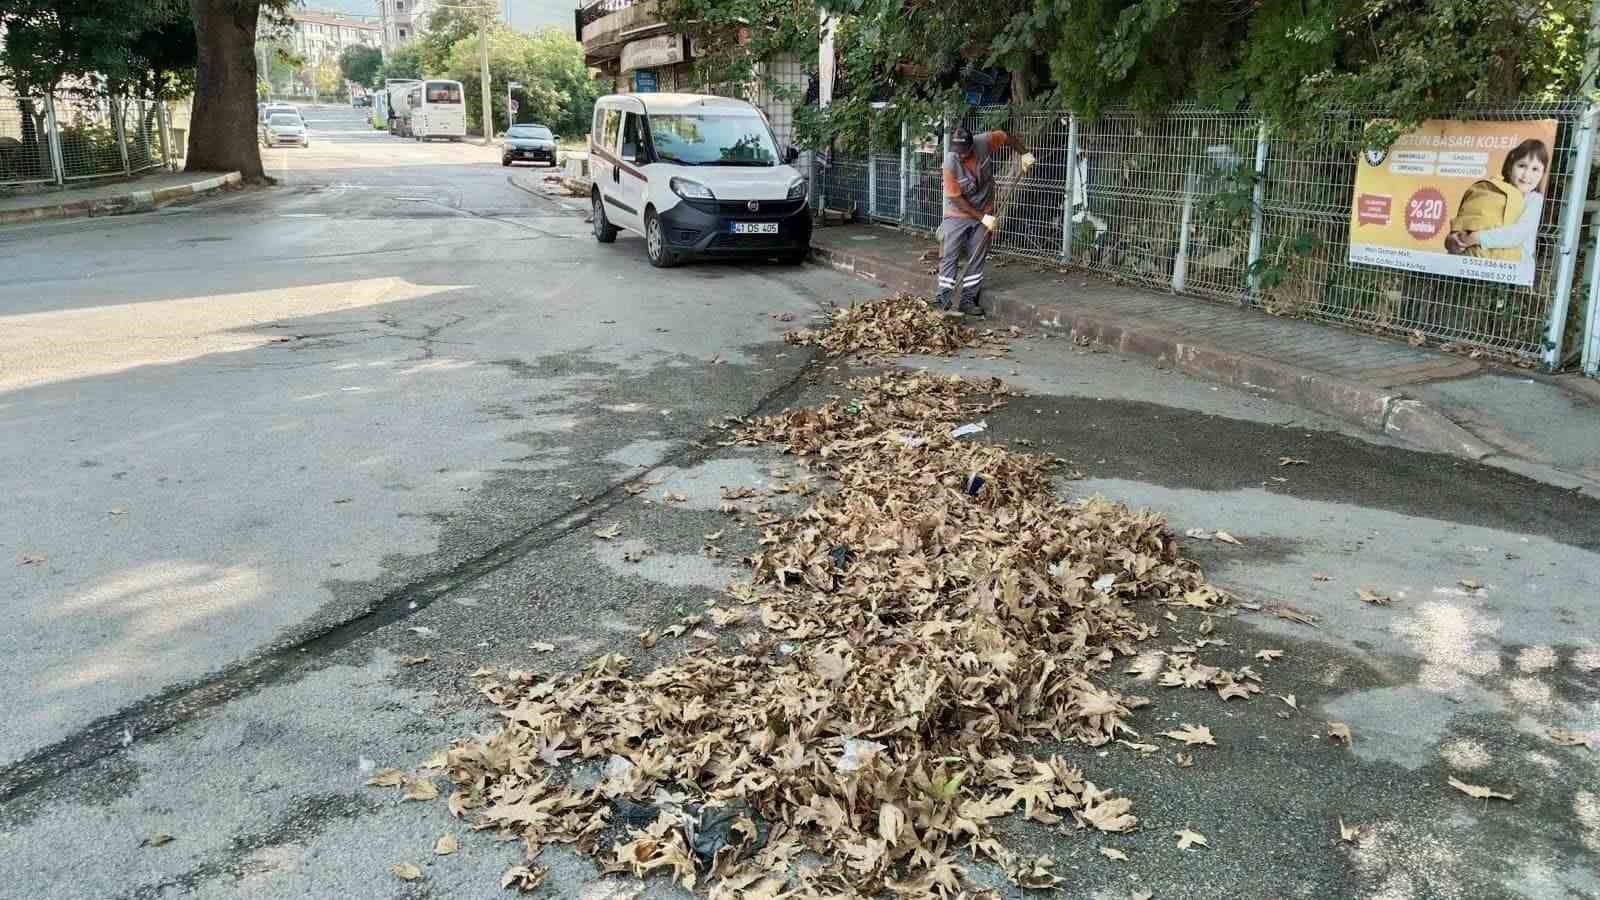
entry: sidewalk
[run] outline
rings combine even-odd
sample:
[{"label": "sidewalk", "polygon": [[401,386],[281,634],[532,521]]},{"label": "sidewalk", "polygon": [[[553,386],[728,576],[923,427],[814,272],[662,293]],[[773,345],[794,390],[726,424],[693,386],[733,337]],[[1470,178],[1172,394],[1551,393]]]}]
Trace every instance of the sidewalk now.
[{"label": "sidewalk", "polygon": [[[1551,483],[1600,495],[1600,385],[1579,375],[1557,377],[1492,365],[1398,341],[1301,320],[1277,318],[1237,306],[1118,285],[1085,273],[1052,269],[1027,262],[991,257],[983,299],[994,317],[1006,323],[1053,329],[1225,384],[1238,386],[1324,413],[1427,450],[1488,462]],[[852,225],[817,229],[812,240],[815,259],[894,289],[926,295],[933,289],[935,242],[883,226]]]},{"label": "sidewalk", "polygon": [[158,172],[135,178],[0,197],[0,225],[52,219],[108,215],[152,209],[178,199],[222,189],[240,181],[240,173],[182,172],[174,173]]}]

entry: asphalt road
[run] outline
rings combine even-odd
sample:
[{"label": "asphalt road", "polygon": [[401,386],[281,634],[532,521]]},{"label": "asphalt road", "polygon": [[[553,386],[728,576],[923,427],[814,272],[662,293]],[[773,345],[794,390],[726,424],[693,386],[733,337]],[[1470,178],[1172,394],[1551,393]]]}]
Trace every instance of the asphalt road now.
[{"label": "asphalt road", "polygon": [[[413,766],[454,737],[493,725],[468,676],[479,665],[561,670],[610,649],[639,653],[632,635],[700,605],[740,570],[699,554],[723,485],[761,483],[768,457],[715,447],[709,422],[839,394],[852,370],[781,342],[783,329],[873,289],[825,269],[759,264],[650,269],[637,238],[602,247],[562,203],[514,187],[492,148],[404,141],[366,130],[357,110],[308,109],[312,147],[267,153],[279,184],[144,215],[0,230],[0,391],[0,589],[11,627],[0,632],[0,674],[8,688],[0,739],[0,897],[491,897],[519,850],[449,820],[441,804],[407,804],[361,784],[373,765]],[[1002,375],[1031,394],[993,418],[989,440],[1023,439],[1073,461],[1088,477],[1062,486],[1167,511],[1176,529],[1226,529],[1243,544],[1185,541],[1216,580],[1266,609],[1220,621],[1229,666],[1271,647],[1286,654],[1262,669],[1269,693],[1296,695],[1298,705],[1160,693],[1135,725],[1149,735],[1182,721],[1209,723],[1220,743],[1189,770],[1127,752],[1065,748],[1094,780],[1134,797],[1144,828],[1130,837],[1018,831],[1014,839],[1059,857],[1077,896],[1290,897],[1600,897],[1600,752],[1551,742],[1551,726],[1600,740],[1600,504],[1499,471],[1383,444],[1291,407],[1052,339],[1023,338],[1008,359],[907,360],[955,372]],[[625,896],[587,862],[548,851],[550,897]],[[647,472],[688,501],[646,505],[619,486]],[[1446,777],[1515,790],[1519,799],[1491,807],[1448,789]],[[1209,850],[1176,851],[1169,832],[1186,826],[1209,836]],[[1346,721],[1357,738],[1349,749],[1326,740],[1325,720]],[[597,522],[623,522],[625,543],[598,542],[589,533]],[[462,852],[434,859],[428,848],[445,831],[461,836]],[[386,869],[405,860],[425,867],[422,881],[402,885]],[[1282,603],[1317,616],[1314,627],[1270,615]],[[1337,819],[1365,827],[1357,844],[1339,844]],[[1359,602],[1362,587],[1395,597],[1385,608]],[[657,551],[640,564],[622,556],[645,545]],[[1127,864],[1100,856],[1101,845],[1125,850]]]}]

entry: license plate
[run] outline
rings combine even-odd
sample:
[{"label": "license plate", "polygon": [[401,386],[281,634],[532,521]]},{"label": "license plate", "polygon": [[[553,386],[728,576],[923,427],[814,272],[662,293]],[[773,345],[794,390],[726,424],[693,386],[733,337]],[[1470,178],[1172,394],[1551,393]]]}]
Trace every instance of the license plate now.
[{"label": "license plate", "polygon": [[778,223],[774,222],[733,222],[730,230],[734,234],[779,234]]}]

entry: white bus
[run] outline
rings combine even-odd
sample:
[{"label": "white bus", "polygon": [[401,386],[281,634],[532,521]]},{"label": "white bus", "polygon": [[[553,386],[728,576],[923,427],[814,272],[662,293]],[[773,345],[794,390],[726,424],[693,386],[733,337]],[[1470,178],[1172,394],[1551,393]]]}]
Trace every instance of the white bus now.
[{"label": "white bus", "polygon": [[404,137],[409,136],[408,125],[408,104],[407,99],[411,88],[419,84],[417,79],[385,79],[385,86],[382,93],[385,98],[383,123],[391,134]]},{"label": "white bus", "polygon": [[464,95],[462,84],[458,81],[428,80],[412,86],[408,100],[409,132],[418,141],[436,138],[461,141],[466,133]]}]

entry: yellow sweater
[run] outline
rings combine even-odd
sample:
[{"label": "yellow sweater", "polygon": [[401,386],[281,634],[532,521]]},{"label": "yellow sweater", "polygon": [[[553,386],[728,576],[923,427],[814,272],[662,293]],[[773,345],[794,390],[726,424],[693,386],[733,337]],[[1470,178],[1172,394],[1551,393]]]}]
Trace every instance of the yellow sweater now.
[{"label": "yellow sweater", "polygon": [[[1521,215],[1524,199],[1521,191],[1500,177],[1476,181],[1464,194],[1457,212],[1450,225],[1451,232],[1474,232],[1500,227],[1515,222]],[[1517,260],[1521,255],[1521,249],[1516,247],[1492,249],[1475,246],[1466,250],[1467,255],[1482,258]]]}]

